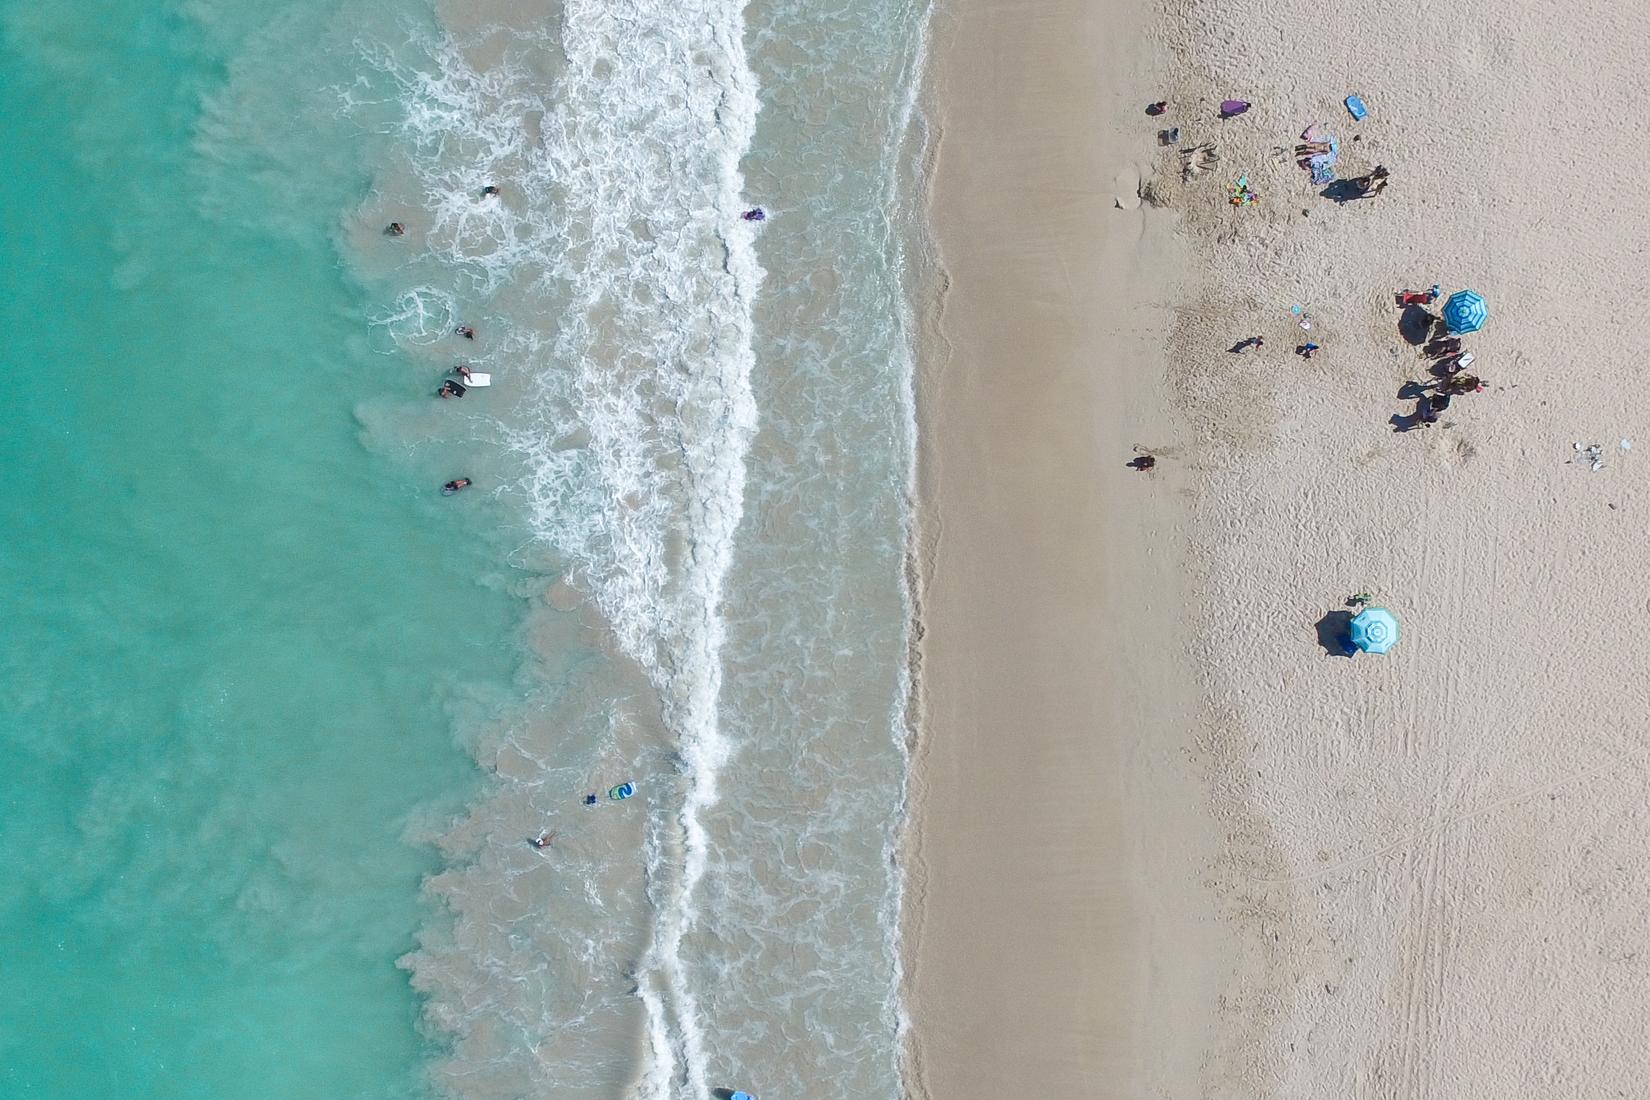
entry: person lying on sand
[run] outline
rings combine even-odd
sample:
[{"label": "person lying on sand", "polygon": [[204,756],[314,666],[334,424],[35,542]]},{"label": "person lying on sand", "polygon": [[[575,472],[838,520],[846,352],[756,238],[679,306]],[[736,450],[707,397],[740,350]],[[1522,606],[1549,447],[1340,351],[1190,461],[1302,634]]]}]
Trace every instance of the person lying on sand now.
[{"label": "person lying on sand", "polygon": [[1441,359],[1435,366],[1434,370],[1446,376],[1454,376],[1472,364],[1475,358],[1472,353],[1461,353]]}]

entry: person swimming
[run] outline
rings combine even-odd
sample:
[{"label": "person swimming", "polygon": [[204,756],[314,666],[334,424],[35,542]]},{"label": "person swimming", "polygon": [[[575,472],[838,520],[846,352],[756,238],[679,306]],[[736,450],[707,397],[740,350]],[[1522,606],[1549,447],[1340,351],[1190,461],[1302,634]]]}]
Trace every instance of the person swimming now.
[{"label": "person swimming", "polygon": [[387,235],[399,237],[405,234],[405,226],[399,222],[390,222],[384,231]]},{"label": "person swimming", "polygon": [[554,841],[558,834],[556,831],[547,831],[533,838],[529,841],[533,847],[541,850],[550,846]]},{"label": "person swimming", "polygon": [[471,486],[472,482],[468,477],[451,480],[443,485],[442,490],[444,495],[452,495],[465,489]]},{"label": "person swimming", "polygon": [[760,207],[756,207],[744,211],[741,216],[743,220],[750,222],[761,222],[765,220],[765,211]]},{"label": "person swimming", "polygon": [[456,365],[453,371],[460,378],[465,382],[469,382],[471,378],[471,369],[465,364],[461,363]]},{"label": "person swimming", "polygon": [[452,397],[462,398],[466,392],[466,388],[459,382],[449,380],[442,383],[438,391],[438,396],[444,399]]},{"label": "person swimming", "polygon": [[471,340],[475,339],[475,331],[473,327],[461,325],[454,329],[455,334],[467,339]]},{"label": "person swimming", "polygon": [[501,189],[495,185],[486,185],[481,190],[482,197],[496,197],[501,195]]}]

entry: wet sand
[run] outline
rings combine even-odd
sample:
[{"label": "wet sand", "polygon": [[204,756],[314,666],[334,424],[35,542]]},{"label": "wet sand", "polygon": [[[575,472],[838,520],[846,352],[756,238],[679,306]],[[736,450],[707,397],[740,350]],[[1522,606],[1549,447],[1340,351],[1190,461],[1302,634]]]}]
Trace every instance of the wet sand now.
[{"label": "wet sand", "polygon": [[1034,7],[970,0],[945,10],[936,23],[926,109],[936,125],[929,209],[938,241],[920,381],[919,708],[906,930],[912,1090],[933,1099],[1011,1095],[1027,1087],[1060,1096],[1137,1097],[1193,1082],[1213,1014],[1218,928],[1197,876],[1213,850],[1212,830],[1186,758],[1196,686],[1184,661],[1183,476],[1166,456],[1150,475],[1127,468],[1134,444],[1173,449],[1162,351],[1182,252],[1169,219],[1133,200],[1124,116],[1142,103],[1144,8],[1059,1]]}]

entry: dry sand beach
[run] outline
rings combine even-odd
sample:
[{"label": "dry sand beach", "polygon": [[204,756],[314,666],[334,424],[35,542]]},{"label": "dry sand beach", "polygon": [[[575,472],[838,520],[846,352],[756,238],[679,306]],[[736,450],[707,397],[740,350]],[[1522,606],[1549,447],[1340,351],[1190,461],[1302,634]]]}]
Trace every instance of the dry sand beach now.
[{"label": "dry sand beach", "polygon": [[[930,207],[938,251],[923,378],[920,705],[907,914],[913,1091],[936,1098],[1001,1096],[1014,1087],[1093,1097],[1599,1097],[1644,1095],[1650,985],[1644,573],[1644,308],[1650,202],[1608,169],[1637,149],[1650,101],[1636,79],[1650,50],[1650,15],[1630,4],[1191,3],[1170,12],[1060,0],[1033,8],[959,0],[938,16],[928,103],[935,130]],[[1401,333],[1394,291],[1437,283],[1486,295],[1490,322],[1466,340],[1488,389],[1458,398],[1431,428],[1398,433],[1405,382],[1429,380],[1426,359]],[[1390,655],[1344,658],[1320,643],[1319,625],[1362,590],[1396,613],[1404,635]],[[1339,138],[1343,180],[1384,163],[1394,182],[1376,199],[1335,203],[1287,153],[1313,121]],[[1182,181],[1177,151],[1207,141],[1220,158],[1210,172]],[[1138,443],[1160,456],[1150,475],[1124,469]],[[1230,206],[1227,184],[1246,174],[1259,199]],[[1577,460],[1576,444],[1603,444],[1602,470]],[[1255,104],[1234,120],[1214,117],[1228,96]],[[1370,105],[1359,123],[1340,104],[1350,92]],[[1243,356],[1226,349],[1255,334],[1267,344]],[[1174,149],[1155,144],[1163,126],[1182,128]],[[1323,347],[1310,361],[1290,353],[1305,338]]]}]

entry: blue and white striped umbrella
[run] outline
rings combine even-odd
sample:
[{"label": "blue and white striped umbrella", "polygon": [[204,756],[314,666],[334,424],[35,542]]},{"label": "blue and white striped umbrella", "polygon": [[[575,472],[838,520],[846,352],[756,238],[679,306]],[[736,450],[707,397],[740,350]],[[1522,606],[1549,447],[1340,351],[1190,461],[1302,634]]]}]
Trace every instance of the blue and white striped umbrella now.
[{"label": "blue and white striped umbrella", "polygon": [[1360,651],[1383,654],[1391,649],[1398,639],[1398,624],[1390,612],[1381,607],[1367,607],[1352,619],[1350,626],[1351,641]]},{"label": "blue and white striped umbrella", "polygon": [[1455,292],[1447,301],[1443,310],[1443,317],[1450,333],[1456,335],[1471,333],[1481,329],[1487,318],[1487,303],[1481,295],[1471,289]]}]

